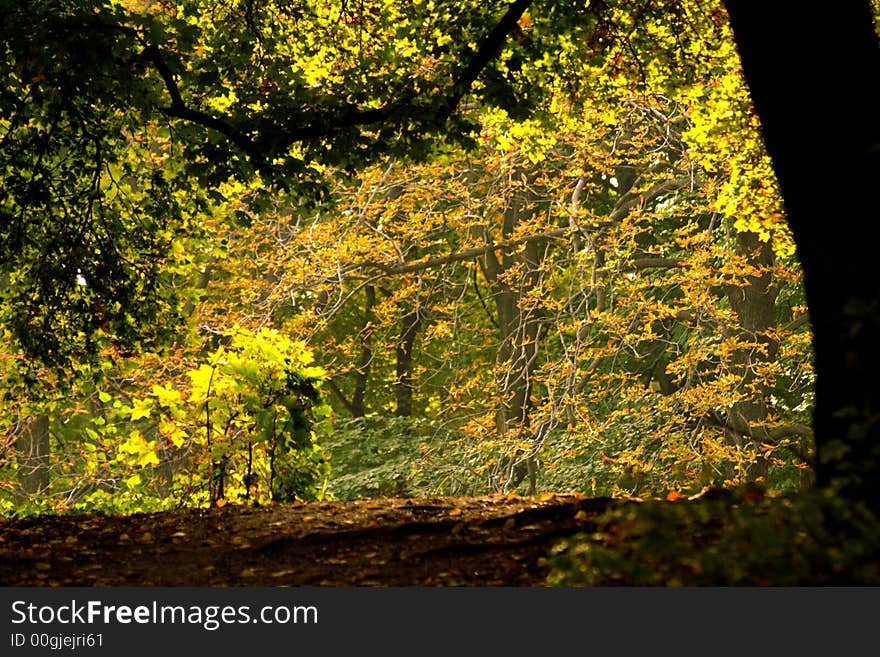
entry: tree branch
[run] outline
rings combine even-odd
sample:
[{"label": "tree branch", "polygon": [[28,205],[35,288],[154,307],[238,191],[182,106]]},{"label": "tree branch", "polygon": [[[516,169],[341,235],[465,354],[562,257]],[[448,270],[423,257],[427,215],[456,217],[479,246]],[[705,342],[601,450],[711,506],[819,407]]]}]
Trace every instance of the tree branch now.
[{"label": "tree branch", "polygon": [[625,272],[638,271],[646,269],[666,269],[678,267],[682,265],[684,259],[676,258],[648,257],[637,258],[629,262],[621,264],[618,268],[618,272]]},{"label": "tree branch", "polygon": [[[296,114],[285,127],[270,121],[256,122],[246,130],[236,125],[227,117],[219,117],[188,106],[184,101],[180,88],[157,45],[146,45],[141,56],[153,65],[161,77],[172,103],[161,111],[168,116],[178,118],[216,131],[223,135],[257,164],[263,164],[273,155],[297,142],[328,137],[348,128],[375,125],[393,119],[404,120],[417,109],[411,98],[400,99],[379,108],[364,108],[354,105],[343,105],[320,111]],[[505,14],[482,41],[476,51],[454,79],[433,123],[442,124],[453,114],[482,71],[499,54],[506,38],[534,0],[517,0],[509,5]]]},{"label": "tree branch", "polygon": [[445,112],[439,117],[443,122],[454,112],[463,97],[467,92],[485,67],[499,54],[508,34],[512,31],[534,0],[517,0],[509,6],[507,11],[490,33],[486,36],[474,55],[459,75],[457,80],[453,83],[451,93],[447,96],[445,104]]},{"label": "tree branch", "polygon": [[793,320],[788,324],[782,328],[782,333],[787,333],[794,332],[802,326],[810,322],[810,317],[808,313],[804,313]]},{"label": "tree branch", "polygon": [[565,238],[572,231],[566,227],[535,234],[512,240],[504,240],[466,249],[444,256],[415,262],[396,264],[389,264],[374,262],[359,263],[353,267],[357,269],[370,268],[380,269],[385,275],[396,275],[416,272],[444,265],[473,259],[493,251],[508,251],[528,243],[553,239]]},{"label": "tree branch", "polygon": [[[386,275],[397,275],[417,272],[435,267],[476,258],[493,251],[510,250],[531,242],[566,238],[580,233],[580,228],[570,226],[542,232],[511,240],[504,240],[466,249],[449,255],[415,262],[389,264],[371,261],[367,262],[355,263],[343,269],[342,274],[364,269],[378,269]],[[620,221],[636,202],[647,204],[664,194],[681,189],[692,184],[690,178],[681,178],[660,183],[641,195],[636,195],[638,200],[615,208],[610,215],[610,219],[602,222],[603,225]],[[622,271],[652,268],[666,268],[680,266],[682,261],[674,258],[646,258],[637,259],[628,264]]]},{"label": "tree branch", "polygon": [[332,377],[328,377],[326,381],[331,390],[338,398],[353,417],[356,416],[355,408],[350,401],[346,398],[344,394]]},{"label": "tree branch", "polygon": [[260,161],[264,155],[257,143],[241,132],[227,121],[189,107],[184,103],[179,86],[172,73],[159,48],[151,44],[144,48],[142,55],[147,61],[151,62],[161,77],[171,98],[171,105],[160,110],[168,116],[179,118],[214,130],[222,134],[252,159]]},{"label": "tree branch", "polygon": [[[718,428],[734,432],[762,444],[770,446],[777,446],[783,438],[795,437],[814,441],[814,431],[809,427],[795,423],[781,425],[770,428],[763,425],[749,426],[745,429],[734,426],[717,414],[713,413],[705,418],[708,423]],[[791,450],[795,455],[806,463],[811,463],[809,456],[796,445],[786,445],[787,449]]]},{"label": "tree branch", "polygon": [[644,193],[629,191],[620,198],[609,216],[612,222],[619,221],[626,217],[632,208],[636,206],[644,207],[665,194],[687,188],[697,189],[701,184],[692,177],[683,177],[661,182]]}]

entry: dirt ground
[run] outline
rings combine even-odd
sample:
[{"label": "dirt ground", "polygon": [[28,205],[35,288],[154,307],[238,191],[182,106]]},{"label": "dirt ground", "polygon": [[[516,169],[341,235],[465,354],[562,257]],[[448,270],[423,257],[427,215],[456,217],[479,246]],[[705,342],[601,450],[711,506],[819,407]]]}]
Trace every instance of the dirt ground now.
[{"label": "dirt ground", "polygon": [[417,499],[390,498],[251,507],[232,507],[186,510],[126,516],[53,516],[15,520],[0,520],[0,586],[542,586],[549,571],[549,554],[561,538],[591,529],[594,518],[612,504],[611,499],[559,494],[524,497],[511,495]]}]

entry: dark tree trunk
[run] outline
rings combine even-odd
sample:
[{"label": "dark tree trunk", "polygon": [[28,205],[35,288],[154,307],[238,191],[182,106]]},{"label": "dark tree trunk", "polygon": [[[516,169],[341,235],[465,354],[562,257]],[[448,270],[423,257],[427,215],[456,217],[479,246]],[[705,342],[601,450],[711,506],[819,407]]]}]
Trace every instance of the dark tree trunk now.
[{"label": "dark tree trunk", "polygon": [[411,417],[413,410],[413,391],[412,372],[413,352],[416,338],[422,323],[422,316],[420,311],[417,309],[404,315],[401,320],[401,329],[396,348],[396,380],[395,385],[396,407],[396,416],[401,417]]},{"label": "dark tree trunk", "polygon": [[376,300],[375,290],[374,286],[367,286],[365,290],[366,296],[363,325],[360,333],[361,351],[355,372],[354,371],[355,387],[350,406],[353,417],[363,417],[367,414],[366,399],[366,394],[373,357],[372,336],[374,317],[374,308]]},{"label": "dark tree trunk", "polygon": [[880,74],[880,53],[869,1],[808,6],[794,0],[768,4],[745,0],[726,0],[744,70],[782,193],[803,269],[813,331],[817,380],[814,422],[817,458],[816,471],[818,486],[839,486],[842,493],[880,508],[880,373],[880,290],[876,240],[867,231],[878,219],[876,196],[880,172],[880,116],[876,93]]}]

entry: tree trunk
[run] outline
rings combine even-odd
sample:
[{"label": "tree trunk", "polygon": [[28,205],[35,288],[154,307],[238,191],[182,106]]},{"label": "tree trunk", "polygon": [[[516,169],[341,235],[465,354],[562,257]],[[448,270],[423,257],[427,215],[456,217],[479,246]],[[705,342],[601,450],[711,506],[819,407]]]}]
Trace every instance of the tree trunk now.
[{"label": "tree trunk", "polygon": [[19,500],[24,501],[29,497],[40,493],[48,489],[50,481],[50,443],[49,420],[48,416],[40,415],[26,422],[20,431],[16,443],[19,489]]},{"label": "tree trunk", "polygon": [[[765,384],[753,391],[757,375],[756,369],[762,364],[775,360],[779,347],[778,342],[770,338],[766,332],[775,325],[775,305],[779,290],[773,285],[772,274],[774,255],[771,243],[760,240],[757,234],[750,232],[741,232],[736,235],[736,253],[746,258],[747,265],[761,272],[758,276],[746,275],[746,284],[741,286],[730,286],[726,294],[739,320],[736,337],[744,343],[750,345],[737,350],[733,356],[733,371],[739,378],[739,387],[749,398],[734,403],[728,411],[725,438],[728,443],[741,446],[749,439],[753,427],[764,423],[768,410],[765,400],[770,391]],[[767,460],[759,455],[747,473],[750,480],[767,475]]]},{"label": "tree trunk", "polygon": [[[541,338],[541,322],[534,310],[522,307],[524,298],[541,280],[540,268],[546,249],[546,243],[541,239],[527,242],[523,250],[504,252],[500,259],[490,250],[481,261],[484,274],[491,287],[495,304],[499,334],[499,345],[496,358],[497,384],[496,432],[504,442],[528,443],[533,441],[530,414],[532,403],[532,380]],[[524,478],[529,477],[529,494],[534,493],[536,482],[534,453],[518,451],[502,456],[495,465],[491,485],[498,490],[507,491],[516,487]],[[512,235],[517,224],[535,215],[537,199],[532,191],[513,194],[503,218],[502,237],[506,240]],[[522,269],[516,285],[512,285],[506,275],[517,265]]]},{"label": "tree trunk", "polygon": [[396,349],[396,379],[395,383],[396,413],[397,417],[411,417],[413,410],[413,390],[412,371],[413,351],[416,339],[422,323],[421,311],[417,309],[404,315],[401,320],[401,328]]},{"label": "tree trunk", "polygon": [[367,413],[366,396],[373,356],[372,336],[376,295],[375,288],[368,285],[365,289],[366,297],[362,325],[359,335],[361,347],[358,361],[352,369],[340,375],[340,377],[347,377],[350,373],[355,381],[351,399],[347,397],[346,393],[338,383],[332,378],[327,378],[327,385],[342,403],[346,409],[353,418],[364,417]]},{"label": "tree trunk", "polygon": [[[817,382],[814,418],[817,484],[880,508],[880,348],[880,280],[877,273],[876,240],[867,232],[877,220],[876,184],[880,177],[880,113],[876,99],[876,83],[880,78],[880,50],[869,1],[849,2],[809,9],[794,0],[774,4],[771,11],[751,0],[726,0],[745,74],[779,183],[805,277],[805,289],[812,322]],[[808,130],[803,119],[821,104],[821,122],[811,118]]]},{"label": "tree trunk", "polygon": [[350,407],[353,417],[362,417],[366,415],[367,411],[365,399],[373,357],[372,336],[374,317],[373,312],[376,300],[375,288],[371,286],[365,287],[366,297],[363,324],[360,334],[361,348],[360,356],[354,373],[355,385]]}]

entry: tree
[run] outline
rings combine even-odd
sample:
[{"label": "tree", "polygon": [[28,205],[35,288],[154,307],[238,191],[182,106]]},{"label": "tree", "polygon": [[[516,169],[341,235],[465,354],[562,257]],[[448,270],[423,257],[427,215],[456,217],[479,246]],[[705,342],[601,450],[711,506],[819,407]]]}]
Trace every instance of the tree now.
[{"label": "tree", "polygon": [[[473,469],[499,490],[518,488],[538,460],[546,461],[539,484],[550,485],[553,467],[574,456],[599,479],[600,491],[664,495],[669,487],[691,489],[761,477],[761,462],[806,463],[810,430],[803,424],[809,403],[809,346],[795,262],[755,233],[734,230],[734,220],[715,211],[718,191],[731,174],[702,171],[687,155],[681,136],[691,120],[678,103],[658,98],[650,102],[630,98],[619,113],[596,100],[592,118],[561,113],[552,138],[532,125],[486,117],[480,148],[417,166],[400,163],[369,168],[336,192],[339,207],[300,221],[294,231],[268,214],[258,219],[238,238],[231,238],[229,270],[237,271],[242,256],[273,273],[271,299],[261,295],[249,312],[321,347],[325,364],[336,374],[340,413],[363,414],[348,401],[360,389],[372,414],[389,414],[396,399],[400,322],[417,307],[425,322],[416,339],[411,382],[417,414],[437,415],[462,431]],[[368,285],[376,295],[370,326],[369,382],[358,373],[364,364],[362,298]],[[245,298],[253,281],[232,278],[217,298]],[[617,484],[597,472],[601,454],[618,476]],[[572,133],[563,132],[562,123],[572,120]]]},{"label": "tree", "polygon": [[[273,0],[217,3],[192,2],[158,2],[136,9],[125,3],[38,2],[0,4],[5,49],[2,125],[7,169],[15,173],[4,177],[3,321],[27,357],[62,367],[107,343],[122,346],[158,344],[157,328],[181,311],[180,288],[198,276],[184,238],[207,210],[248,196],[241,220],[268,207],[271,195],[289,191],[304,210],[308,199],[315,208],[345,176],[387,158],[417,160],[477,143],[479,119],[498,109],[510,125],[531,117],[552,127],[554,103],[575,113],[616,95],[623,83],[645,93],[674,84],[692,84],[708,73],[699,58],[717,47],[724,19],[720,6],[673,0],[633,6],[631,2],[565,3],[520,0],[510,3],[300,3],[295,7]],[[535,226],[529,188],[511,206],[499,234],[473,243],[437,265],[481,260],[474,291],[490,290],[501,348],[494,360],[506,370],[497,381],[502,394],[494,413],[500,428],[514,417],[526,429],[536,428],[534,400],[547,391],[530,388],[547,323],[536,292],[553,280],[544,267],[551,239],[587,240],[576,218],[537,234],[518,233],[518,227]],[[411,406],[412,352],[418,330],[428,330],[432,319],[422,311],[436,285],[422,290],[426,303],[406,305],[363,279],[354,285],[362,293],[357,342],[360,352],[341,396],[360,413],[365,412],[364,387],[377,374],[378,318],[391,307],[399,311],[394,327],[398,411]],[[779,218],[771,212],[755,221],[737,216],[735,228],[759,236],[738,238],[744,268],[724,290],[744,330],[730,334],[732,376],[757,392],[747,338],[757,336],[756,350],[772,354],[767,302],[777,292],[761,277],[774,258],[764,245]],[[730,397],[720,427],[728,437],[768,438],[762,404]],[[604,191],[607,201],[621,203],[619,219],[659,203],[665,188],[630,189],[632,165],[622,162],[613,177],[627,189]],[[619,246],[610,242],[594,251],[595,282],[589,290],[598,309],[609,278],[631,265],[602,260]],[[740,176],[741,193],[766,200],[769,174],[757,157],[751,176]],[[421,246],[406,247],[391,273],[423,271]],[[810,307],[836,321],[845,313],[814,285]],[[822,264],[819,234],[804,228],[798,241],[806,258]],[[616,358],[662,389],[672,383],[663,371]],[[638,342],[655,341],[653,365],[674,365],[656,346],[670,335],[651,336],[649,321]],[[634,331],[624,328],[605,347],[616,357],[625,352]],[[726,151],[761,153],[745,136]],[[250,186],[236,198],[223,190],[232,178]],[[831,330],[821,321],[822,349],[834,351]],[[52,325],[59,339],[45,343],[33,338]],[[560,361],[552,350],[544,349],[542,365]],[[565,271],[580,271],[573,254]],[[457,273],[443,284],[467,281]],[[871,177],[854,177],[862,190]]]},{"label": "tree", "polygon": [[[875,244],[868,236],[868,222],[876,215],[877,203],[873,190],[880,175],[880,126],[877,121],[877,102],[867,81],[880,79],[880,53],[870,2],[847,2],[831,11],[807,11],[792,2],[769,12],[748,1],[726,0],[747,80],[762,124],[765,141],[781,186],[789,221],[804,269],[806,290],[812,321],[817,372],[815,417],[818,485],[840,487],[843,493],[880,508],[880,368],[880,304]],[[799,120],[816,98],[848,101],[828,103],[822,121],[831,128],[826,134],[810,135],[804,121]],[[831,181],[840,171],[846,184],[843,190]]]},{"label": "tree", "polygon": [[[142,11],[96,0],[92,2],[0,3],[4,42],[2,120],[4,174],[0,263],[11,275],[1,286],[8,303],[1,320],[30,358],[65,367],[73,357],[95,352],[103,338],[136,347],[166,335],[180,304],[165,276],[173,239],[196,220],[189,214],[205,209],[185,183],[189,173],[213,188],[234,175],[248,180],[261,173],[275,188],[296,187],[304,199],[325,194],[324,168],[361,166],[385,152],[421,151],[435,134],[468,136],[470,124],[454,111],[482,71],[490,66],[530,1],[518,0],[493,19],[494,7],[461,11],[451,5],[435,18],[425,4],[404,21],[398,4],[377,3],[358,11],[344,3],[338,8],[321,3],[294,9],[277,2],[148,3]],[[173,170],[171,151],[183,156],[184,170]],[[337,60],[335,71],[324,68],[329,51]],[[447,35],[452,31],[469,38],[461,45]],[[425,31],[419,18],[436,27]]]}]

